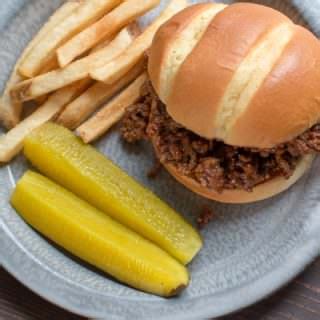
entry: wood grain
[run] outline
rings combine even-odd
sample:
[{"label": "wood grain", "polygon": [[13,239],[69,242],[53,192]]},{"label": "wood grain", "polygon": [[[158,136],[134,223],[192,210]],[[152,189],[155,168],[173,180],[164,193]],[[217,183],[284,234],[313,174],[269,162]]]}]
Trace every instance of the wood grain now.
[{"label": "wood grain", "polygon": [[[320,320],[320,257],[300,276],[285,288],[281,290],[273,296],[258,304],[233,315],[219,319],[222,320]],[[85,319],[65,311],[51,304],[34,294],[19,283],[5,271],[0,266],[0,320],[53,320],[57,319],[62,320],[80,320]]]},{"label": "wood grain", "polygon": [[47,302],[30,291],[18,282],[16,280],[0,267],[0,320],[56,320],[78,320],[85,319],[69,313]]}]

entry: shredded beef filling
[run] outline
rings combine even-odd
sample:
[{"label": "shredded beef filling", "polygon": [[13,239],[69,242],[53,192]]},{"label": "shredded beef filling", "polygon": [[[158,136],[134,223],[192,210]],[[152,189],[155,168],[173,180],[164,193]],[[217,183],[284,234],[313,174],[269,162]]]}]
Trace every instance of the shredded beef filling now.
[{"label": "shredded beef filling", "polygon": [[234,147],[217,140],[207,140],[193,133],[177,123],[168,115],[165,107],[154,92],[150,82],[147,82],[142,91],[142,97],[138,103],[128,108],[122,122],[121,132],[124,139],[131,143],[146,139],[152,139],[159,155],[161,163],[169,163],[175,166],[180,173],[195,180],[203,186],[221,192],[225,189],[243,189],[249,192],[256,186],[278,176],[290,178],[302,156],[312,153],[320,152],[320,124],[316,125],[293,140],[270,149],[262,149]]}]

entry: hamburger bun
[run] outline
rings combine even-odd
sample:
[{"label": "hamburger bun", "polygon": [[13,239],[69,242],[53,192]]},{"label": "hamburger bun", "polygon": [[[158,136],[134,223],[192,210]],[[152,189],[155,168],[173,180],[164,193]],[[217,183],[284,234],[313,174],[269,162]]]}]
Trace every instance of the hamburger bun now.
[{"label": "hamburger bun", "polygon": [[[285,191],[295,184],[311,167],[315,156],[313,155],[307,155],[302,158],[298,164],[292,176],[288,179],[281,177],[277,177],[267,182],[254,187],[253,192],[237,189],[231,190],[227,189],[220,193],[213,189],[209,189],[200,185],[197,181],[187,176],[180,173],[174,165],[164,162],[162,164],[173,177],[191,191],[208,199],[223,203],[238,204],[252,203],[267,199],[277,195]],[[155,152],[160,158],[160,154],[157,149],[156,145],[153,140],[153,144]]]},{"label": "hamburger bun", "polygon": [[[319,121],[320,111],[320,44],[317,38],[306,29],[295,24],[280,12],[264,6],[246,3],[239,3],[228,6],[210,3],[191,6],[179,13],[160,28],[154,39],[149,55],[148,70],[152,84],[158,96],[166,106],[168,114],[178,123],[198,135],[207,139],[216,139],[233,146],[255,148],[271,148],[291,140],[309,129]],[[163,163],[167,170],[180,182],[193,191],[207,198],[226,203],[249,203],[269,198],[286,190],[298,180],[311,166],[314,156],[309,155],[302,158],[290,180],[280,176],[255,187],[252,192],[241,190],[225,190],[221,193],[201,186],[198,182],[181,174],[171,163]]]},{"label": "hamburger bun", "polygon": [[174,120],[195,133],[207,139],[219,139],[230,145],[257,148],[269,148],[291,140],[313,126],[319,121],[320,109],[320,42],[310,31],[293,23],[290,19],[274,9],[259,5],[246,3],[239,3],[228,6],[210,3],[195,5],[187,8],[178,14],[161,27],[154,39],[149,55],[149,64],[148,69],[152,83],[160,99],[166,104],[168,113]]},{"label": "hamburger bun", "polygon": [[251,193],[244,190],[224,190],[221,194],[214,190],[203,187],[194,180],[186,176],[181,175],[174,166],[165,163],[164,165],[168,172],[178,181],[192,191],[206,198],[224,203],[243,204],[256,202],[267,199],[279,194],[285,191],[297,182],[311,166],[315,156],[310,155],[303,158],[298,165],[293,175],[288,180],[283,177],[278,177],[255,187]]}]

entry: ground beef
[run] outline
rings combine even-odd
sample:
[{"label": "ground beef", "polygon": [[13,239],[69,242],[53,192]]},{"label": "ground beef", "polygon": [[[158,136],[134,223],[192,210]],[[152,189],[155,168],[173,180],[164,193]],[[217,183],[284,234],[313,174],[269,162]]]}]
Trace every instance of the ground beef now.
[{"label": "ground beef", "polygon": [[214,211],[209,208],[210,207],[204,206],[202,210],[198,217],[197,218],[197,224],[199,229],[202,229],[208,225],[215,217]]},{"label": "ground beef", "polygon": [[147,178],[154,179],[160,174],[162,167],[162,165],[160,161],[158,160],[160,159],[155,159],[155,161],[153,166],[149,171],[147,175],[149,177]]},{"label": "ground beef", "polygon": [[135,142],[142,139],[153,139],[162,163],[169,163],[175,166],[181,174],[185,175],[195,180],[203,186],[221,192],[225,189],[243,189],[250,192],[256,186],[278,176],[290,178],[302,156],[307,154],[320,152],[320,125],[316,125],[298,137],[291,141],[269,149],[244,148],[227,145],[220,141],[205,139],[193,133],[177,123],[170,117],[165,108],[154,92],[150,83],[148,81],[142,91],[142,97],[139,102],[128,109],[123,119],[121,131],[124,139],[129,142]]},{"label": "ground beef", "polygon": [[125,116],[124,117],[121,129],[122,135],[125,140],[131,143],[147,138],[146,131],[147,126],[148,122],[145,120],[149,118],[150,109],[149,105],[145,103],[139,103],[128,108]]}]

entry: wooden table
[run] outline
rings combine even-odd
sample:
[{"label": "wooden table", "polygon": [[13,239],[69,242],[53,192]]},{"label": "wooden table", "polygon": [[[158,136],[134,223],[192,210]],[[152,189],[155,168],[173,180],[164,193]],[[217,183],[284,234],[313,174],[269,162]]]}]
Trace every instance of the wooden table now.
[{"label": "wooden table", "polygon": [[[305,273],[300,276],[284,289],[270,298],[254,306],[234,315],[224,318],[223,320],[320,320],[320,257],[312,266],[307,269]],[[51,304],[34,294],[24,287],[0,267],[0,320],[71,320],[75,319],[80,320],[84,318],[73,315]]]}]

